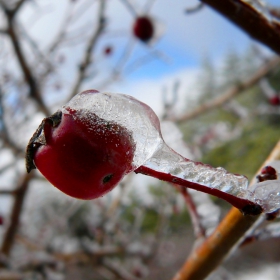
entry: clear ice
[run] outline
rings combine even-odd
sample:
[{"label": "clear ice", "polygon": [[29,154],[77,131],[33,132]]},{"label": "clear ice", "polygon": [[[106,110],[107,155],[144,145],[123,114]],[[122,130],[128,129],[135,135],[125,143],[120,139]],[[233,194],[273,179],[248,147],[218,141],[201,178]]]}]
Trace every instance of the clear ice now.
[{"label": "clear ice", "polygon": [[[249,188],[249,192],[248,199],[256,203],[257,204],[261,205],[265,213],[271,213],[280,209],[280,180],[278,179],[276,180],[269,180],[255,184]],[[278,177],[279,179],[279,175],[278,173]]]},{"label": "clear ice", "polygon": [[90,121],[90,117],[93,113],[105,121],[117,123],[128,130],[131,134],[136,145],[133,160],[133,167],[135,171],[140,165],[159,172],[170,174],[178,178],[191,182],[232,195],[241,199],[247,199],[261,206],[266,213],[270,213],[280,209],[280,180],[272,180],[254,184],[252,187],[248,188],[248,180],[244,175],[231,174],[221,167],[215,168],[209,165],[204,164],[186,159],[174,151],[166,145],[161,135],[159,121],[156,115],[150,107],[130,96],[121,94],[102,93],[91,91],[87,91],[79,94],[72,98],[62,109],[62,113],[69,114],[66,108],[70,108],[77,111],[77,115]]},{"label": "clear ice", "polygon": [[84,118],[90,121],[91,112],[93,113],[102,119],[117,123],[128,130],[132,134],[136,147],[134,154],[133,163],[135,169],[142,165],[145,161],[153,155],[162,141],[159,130],[159,122],[157,117],[150,107],[128,95],[107,93],[99,93],[88,91],[77,94],[67,104],[62,107],[62,112],[66,114],[70,113],[65,109],[68,107],[77,111],[81,118]]}]

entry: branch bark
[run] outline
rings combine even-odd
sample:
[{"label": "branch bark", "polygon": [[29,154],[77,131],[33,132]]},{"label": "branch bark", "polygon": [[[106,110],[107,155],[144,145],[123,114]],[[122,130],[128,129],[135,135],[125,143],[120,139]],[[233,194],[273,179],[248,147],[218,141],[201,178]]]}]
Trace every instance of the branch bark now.
[{"label": "branch bark", "polygon": [[251,37],[256,40],[264,44],[276,53],[280,54],[280,25],[278,21],[271,20],[262,13],[258,11],[244,1],[238,0],[201,0],[201,2],[209,6],[225,17],[239,27]]},{"label": "branch bark", "polygon": [[[243,216],[240,211],[233,207],[231,210],[223,220],[211,236],[204,241],[201,245],[192,252],[182,268],[178,271],[173,280],[203,280],[220,264],[236,243],[254,223],[258,220],[259,216]],[[257,173],[258,174],[262,168],[272,161],[276,160],[280,160],[280,140]]]}]

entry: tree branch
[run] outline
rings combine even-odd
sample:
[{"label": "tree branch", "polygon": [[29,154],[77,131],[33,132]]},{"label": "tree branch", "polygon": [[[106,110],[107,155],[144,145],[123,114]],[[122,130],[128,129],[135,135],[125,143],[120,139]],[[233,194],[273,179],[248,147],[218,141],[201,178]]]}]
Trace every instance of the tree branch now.
[{"label": "tree branch", "polygon": [[[233,207],[231,210],[223,220],[211,236],[207,238],[203,244],[193,251],[182,268],[178,271],[173,280],[200,280],[204,279],[219,265],[236,243],[257,220],[260,215],[252,216],[243,216],[240,211]],[[269,162],[280,159],[280,140],[257,173],[258,175],[261,169],[269,163]]]},{"label": "tree branch", "polygon": [[15,195],[16,191],[12,190],[6,190],[2,189],[2,191],[0,188],[0,195],[10,195],[8,196],[13,195]]},{"label": "tree branch", "polygon": [[170,120],[178,123],[181,123],[196,117],[205,113],[213,109],[222,105],[251,87],[257,83],[270,72],[274,69],[280,65],[280,57],[275,57],[269,61],[262,67],[256,71],[253,76],[242,82],[228,89],[225,93],[202,105],[192,111],[186,113],[181,116],[176,118],[173,118]]},{"label": "tree branch", "polygon": [[277,53],[280,54],[280,26],[279,22],[270,19],[260,12],[244,1],[238,0],[201,0],[202,3],[204,3],[212,8],[242,29],[245,32],[251,37],[256,40],[264,44]]},{"label": "tree branch", "polygon": [[9,226],[9,227],[5,233],[0,252],[8,256],[10,253],[15,237],[19,222],[20,218],[20,215],[22,211],[24,199],[28,188],[29,182],[32,178],[33,174],[30,173],[25,175],[22,181],[18,187],[15,192],[15,199],[11,215],[11,222]]},{"label": "tree branch", "polygon": [[13,17],[10,12],[6,9],[4,9],[7,18],[8,24],[7,34],[8,34],[11,40],[14,50],[25,80],[29,87],[29,95],[37,101],[37,103],[42,111],[43,112],[47,115],[49,115],[49,111],[46,107],[42,99],[41,93],[38,86],[37,82],[27,62],[20,44],[15,28],[15,24],[13,18]]},{"label": "tree branch", "polygon": [[71,94],[71,97],[78,93],[79,90],[82,83],[86,76],[86,72],[89,66],[92,62],[92,52],[97,42],[97,41],[103,30],[105,25],[105,18],[104,14],[105,8],[105,2],[104,0],[100,0],[99,2],[98,23],[96,30],[92,33],[92,35],[89,40],[85,51],[84,56],[80,65],[77,78]]},{"label": "tree branch", "polygon": [[22,154],[22,149],[15,144],[12,138],[9,134],[8,128],[7,128],[4,116],[5,114],[5,107],[3,103],[3,92],[1,86],[0,89],[0,118],[1,126],[0,136],[3,141],[4,146],[5,146],[13,151],[14,155],[18,155]]},{"label": "tree branch", "polygon": [[15,5],[15,6],[12,11],[12,17],[14,17],[18,11],[19,11],[22,6],[26,1],[27,0],[19,0]]}]

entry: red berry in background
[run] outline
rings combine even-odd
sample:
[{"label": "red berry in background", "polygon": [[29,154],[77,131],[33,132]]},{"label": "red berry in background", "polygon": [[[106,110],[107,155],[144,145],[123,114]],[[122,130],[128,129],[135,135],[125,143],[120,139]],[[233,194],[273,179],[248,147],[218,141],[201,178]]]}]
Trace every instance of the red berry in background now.
[{"label": "red berry in background", "polygon": [[[85,116],[78,110],[74,110],[68,107],[64,107],[64,111],[59,111],[49,117],[44,119],[30,141],[27,148],[26,161],[27,171],[37,168],[52,184],[63,192],[73,197],[83,199],[93,199],[101,196],[108,192],[128,173],[132,170],[132,164],[135,146],[131,135],[128,130],[116,123],[107,121],[90,112],[90,116]],[[99,92],[91,90],[81,94],[95,94]]]},{"label": "red berry in background", "polygon": [[4,224],[4,219],[2,215],[0,215],[0,226]]},{"label": "red berry in background", "polygon": [[153,20],[150,17],[146,16],[137,17],[133,25],[133,33],[135,37],[144,42],[147,42],[153,38],[154,34],[155,33]]},{"label": "red berry in background", "polygon": [[112,54],[113,50],[114,49],[110,46],[108,46],[104,48],[104,55],[108,56]]},{"label": "red berry in background", "polygon": [[280,97],[277,95],[274,96],[269,99],[270,104],[274,106],[279,106],[280,104]]},{"label": "red berry in background", "polygon": [[276,177],[277,173],[276,170],[271,166],[264,166],[266,167],[262,168],[261,173],[262,174],[275,175]]},{"label": "red berry in background", "polygon": [[271,166],[265,166],[263,169],[262,167],[261,174],[256,177],[259,183],[260,182],[261,182],[269,180],[276,180],[277,178],[277,171]]}]

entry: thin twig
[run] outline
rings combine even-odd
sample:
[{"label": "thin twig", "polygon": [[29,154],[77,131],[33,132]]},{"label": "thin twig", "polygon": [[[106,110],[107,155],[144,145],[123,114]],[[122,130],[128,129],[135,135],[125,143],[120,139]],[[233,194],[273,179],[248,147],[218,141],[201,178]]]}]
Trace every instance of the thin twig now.
[{"label": "thin twig", "polygon": [[[181,269],[177,273],[173,280],[201,280],[206,278],[222,261],[236,243],[245,233],[258,219],[260,215],[252,216],[243,216],[240,211],[233,207],[211,236],[204,241],[198,248],[193,251]],[[268,162],[280,159],[280,140],[257,173],[258,175],[262,167],[266,166]]]},{"label": "thin twig", "polygon": [[194,118],[222,105],[251,87],[257,83],[270,72],[280,65],[280,57],[274,57],[249,78],[242,82],[228,89],[225,93],[210,101],[200,106],[192,111],[186,113],[181,116],[176,118],[172,118],[171,120],[176,122],[181,123]]},{"label": "thin twig", "polygon": [[19,222],[22,211],[25,195],[26,195],[30,180],[32,179],[33,175],[34,174],[30,173],[25,175],[22,181],[16,190],[15,195],[14,202],[11,214],[11,221],[9,226],[4,236],[0,252],[8,256],[10,253],[15,237]]},{"label": "thin twig", "polygon": [[23,5],[26,1],[27,0],[19,0],[16,4],[12,11],[12,16],[14,17],[17,13],[22,7]]},{"label": "thin twig", "polygon": [[102,263],[104,267],[105,267],[110,271],[116,276],[120,278],[120,279],[127,280],[139,280],[139,278],[134,276],[130,273],[121,265],[120,264],[108,259],[105,259]]},{"label": "thin twig", "polygon": [[17,59],[21,68],[22,72],[26,82],[29,87],[29,94],[37,103],[42,111],[43,112],[47,115],[49,115],[49,111],[45,105],[37,82],[27,62],[20,43],[19,40],[18,35],[16,31],[15,24],[13,18],[8,10],[4,9],[7,19],[8,25],[8,29],[7,31],[14,49],[16,56]]},{"label": "thin twig", "polygon": [[198,3],[198,4],[192,7],[186,8],[185,11],[186,14],[190,14],[195,13],[201,10],[204,6],[204,4],[202,3]]},{"label": "thin twig", "polygon": [[126,6],[129,11],[133,16],[137,16],[137,13],[133,5],[130,0],[121,0],[122,3]]},{"label": "thin twig", "polygon": [[251,37],[256,40],[264,44],[270,48],[277,53],[280,54],[280,43],[279,45],[280,37],[280,25],[278,21],[271,20],[262,13],[255,9],[249,4],[244,1],[238,0],[200,0],[207,5],[208,5],[231,21],[239,27]]},{"label": "thin twig", "polygon": [[92,53],[98,39],[102,33],[103,30],[105,26],[105,14],[104,16],[105,8],[105,2],[104,0],[100,0],[99,2],[98,21],[96,29],[94,31],[88,41],[84,55],[84,56],[80,65],[77,77],[70,97],[71,97],[78,93],[82,83],[86,76],[86,72],[92,62]]},{"label": "thin twig", "polygon": [[[1,86],[0,89],[0,113],[1,129],[0,136],[3,141],[4,146],[12,150],[15,156],[16,155],[22,154],[22,149],[18,147],[10,136],[9,133],[5,120],[4,116],[5,114],[5,108],[3,100],[3,94],[4,96]],[[0,171],[1,173],[1,169]]]},{"label": "thin twig", "polygon": [[0,195],[15,195],[16,191],[12,190],[1,190],[0,188]]},{"label": "thin twig", "polygon": [[198,214],[196,206],[190,194],[187,189],[187,188],[177,185],[173,185],[175,186],[177,190],[179,190],[185,200],[186,206],[190,215],[194,231],[195,236],[197,239],[204,238],[205,238],[205,230],[202,225],[200,221],[201,219]]}]

